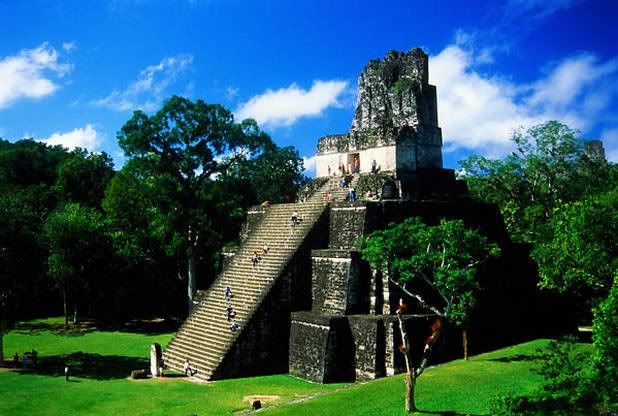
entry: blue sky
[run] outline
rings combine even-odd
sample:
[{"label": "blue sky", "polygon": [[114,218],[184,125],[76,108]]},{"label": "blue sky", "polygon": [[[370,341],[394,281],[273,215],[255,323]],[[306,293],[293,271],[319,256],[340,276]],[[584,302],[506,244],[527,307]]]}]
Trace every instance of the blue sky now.
[{"label": "blue sky", "polygon": [[108,151],[119,166],[124,159],[116,143],[116,133],[136,108],[152,113],[166,97],[177,94],[223,104],[241,118],[254,117],[279,145],[294,145],[306,159],[310,175],[317,139],[326,134],[347,132],[351,123],[356,96],[356,77],[369,59],[382,58],[390,49],[407,50],[420,45],[430,56],[430,82],[438,87],[439,122],[443,130],[445,166],[457,167],[457,160],[474,153],[499,158],[510,151],[509,133],[515,128],[558,119],[581,131],[582,137],[603,140],[609,160],[618,160],[618,1],[612,0],[402,1],[374,1],[102,0],[96,1],[0,0],[0,137],[11,140],[29,137],[50,143],[85,147],[92,151]]}]

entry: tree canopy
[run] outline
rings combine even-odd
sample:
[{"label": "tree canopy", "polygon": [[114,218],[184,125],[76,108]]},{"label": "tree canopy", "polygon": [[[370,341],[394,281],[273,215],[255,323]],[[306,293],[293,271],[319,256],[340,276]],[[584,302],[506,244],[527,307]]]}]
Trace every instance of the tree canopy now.
[{"label": "tree canopy", "polygon": [[618,189],[613,191],[565,204],[555,210],[536,243],[532,255],[539,267],[540,283],[542,287],[553,289],[563,293],[576,294],[586,299],[591,297],[597,301],[606,297],[613,282],[613,277],[618,269]]},{"label": "tree canopy", "polygon": [[[499,248],[485,237],[472,229],[466,228],[462,220],[445,220],[435,226],[428,226],[417,217],[412,217],[399,224],[393,224],[385,230],[375,232],[364,241],[363,256],[374,268],[387,271],[392,282],[402,288],[404,292],[419,301],[421,306],[460,325],[466,321],[475,303],[475,292],[480,288],[476,276],[477,266],[488,258],[499,254]],[[438,302],[431,302],[423,296],[424,292],[431,296],[439,295]]]},{"label": "tree canopy", "polygon": [[512,139],[515,149],[513,153],[500,160],[495,160],[479,156],[473,156],[460,162],[463,177],[467,182],[472,194],[483,201],[497,204],[500,208],[508,229],[513,239],[518,241],[533,242],[538,234],[540,228],[549,218],[555,208],[566,202],[577,200],[585,195],[608,189],[608,185],[611,181],[613,167],[602,161],[590,158],[583,150],[583,143],[576,131],[557,121],[549,121],[525,130],[521,128],[513,132]]},{"label": "tree canopy", "polygon": [[[118,181],[128,181],[140,188],[132,193],[135,198],[141,198],[146,212],[148,234],[163,243],[167,253],[185,263],[186,267],[179,268],[179,275],[187,279],[189,306],[196,288],[196,265],[202,258],[211,256],[207,263],[216,264],[214,255],[222,244],[229,214],[236,212],[236,218],[240,217],[238,208],[245,208],[245,203],[255,203],[255,198],[245,199],[246,195],[268,196],[296,185],[302,167],[296,152],[290,149],[278,149],[267,135],[261,131],[252,119],[236,123],[231,112],[218,104],[208,104],[201,100],[191,101],[185,98],[175,96],[165,101],[160,110],[150,116],[137,110],[131,119],[127,121],[118,134],[119,143],[129,160],[123,171],[131,171],[120,177]],[[117,200],[106,202],[108,209],[122,204],[115,195],[128,193],[113,182],[108,198]],[[225,192],[231,189],[241,189],[240,184],[249,184],[245,189],[235,193]],[[263,186],[266,182],[260,179],[270,175],[269,187]],[[269,167],[268,162],[278,165]],[[251,174],[245,174],[248,168]]]},{"label": "tree canopy", "polygon": [[77,319],[78,304],[85,304],[84,298],[90,298],[100,284],[100,280],[106,279],[110,259],[111,245],[106,229],[105,220],[100,212],[91,208],[83,207],[76,203],[69,203],[50,215],[47,219],[44,226],[44,239],[49,250],[48,263],[48,273],[55,284],[63,294],[65,321],[68,325],[68,304],[72,301],[75,322]]}]

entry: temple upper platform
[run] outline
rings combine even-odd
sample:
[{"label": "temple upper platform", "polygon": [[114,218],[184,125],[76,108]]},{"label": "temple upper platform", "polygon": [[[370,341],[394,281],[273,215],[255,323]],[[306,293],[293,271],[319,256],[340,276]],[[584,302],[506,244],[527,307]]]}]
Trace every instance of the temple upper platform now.
[{"label": "temple upper platform", "polygon": [[341,165],[348,171],[371,172],[373,168],[385,172],[393,172],[398,176],[424,168],[442,168],[442,134],[438,124],[436,88],[428,83],[428,55],[418,48],[405,52],[390,51],[384,59],[370,61],[358,77],[358,100],[350,131],[344,134],[329,135],[319,139],[316,156],[316,177],[328,176],[329,168],[332,173],[336,173]]}]

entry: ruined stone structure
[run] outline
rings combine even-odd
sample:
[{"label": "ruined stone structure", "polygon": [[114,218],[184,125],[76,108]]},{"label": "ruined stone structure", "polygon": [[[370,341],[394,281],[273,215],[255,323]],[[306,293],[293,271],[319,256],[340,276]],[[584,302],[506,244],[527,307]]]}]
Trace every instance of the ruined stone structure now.
[{"label": "ruined stone structure", "polygon": [[[360,238],[410,216],[418,216],[428,223],[437,223],[444,218],[461,218],[469,226],[479,230],[502,247],[502,257],[488,265],[481,273],[484,291],[479,303],[478,314],[470,322],[472,352],[517,339],[523,327],[531,335],[536,308],[528,293],[535,283],[525,276],[536,276],[524,250],[509,241],[498,208],[468,199],[465,184],[455,179],[453,171],[441,167],[441,133],[437,122],[436,89],[427,83],[427,55],[418,48],[407,53],[390,52],[384,60],[370,62],[359,77],[359,101],[350,132],[344,135],[328,136],[319,140],[317,161],[318,177],[327,176],[328,165],[336,175],[338,165],[360,161],[360,174],[353,175],[351,186],[380,175],[368,173],[373,159],[395,179],[400,198],[361,200],[351,203],[345,201],[347,190],[339,187],[339,176],[330,177],[316,193],[303,203],[274,205],[269,208],[255,207],[248,212],[239,248],[224,251],[224,270],[207,291],[200,294],[193,310],[163,354],[167,366],[180,371],[187,358],[198,370],[195,377],[204,380],[287,372],[318,382],[370,379],[396,373],[403,370],[403,355],[397,350],[400,344],[398,323],[394,315],[395,306],[403,295],[387,279],[361,259],[357,244]],[[412,358],[418,360],[433,317],[412,306],[404,320],[411,338]],[[271,249],[254,268],[251,259],[254,252],[261,251],[265,242]],[[238,328],[232,331],[225,313],[228,306],[233,308]],[[453,351],[441,349],[435,354],[438,360],[453,356]],[[300,224],[291,227],[290,218],[295,210],[301,218]],[[229,302],[224,299],[226,288],[232,290]],[[526,299],[527,308],[521,308],[522,299]]]},{"label": "ruined stone structure", "polygon": [[382,60],[371,60],[358,78],[358,103],[349,133],[345,134],[330,135],[319,139],[316,157],[316,173],[318,177],[328,176],[328,166],[334,173],[342,163],[349,170],[354,170],[354,160],[358,158],[360,174],[371,172],[373,163],[383,172],[408,173],[413,172],[420,168],[442,168],[442,135],[438,125],[436,88],[428,83],[428,56],[420,49],[413,49],[406,53],[392,51]]}]

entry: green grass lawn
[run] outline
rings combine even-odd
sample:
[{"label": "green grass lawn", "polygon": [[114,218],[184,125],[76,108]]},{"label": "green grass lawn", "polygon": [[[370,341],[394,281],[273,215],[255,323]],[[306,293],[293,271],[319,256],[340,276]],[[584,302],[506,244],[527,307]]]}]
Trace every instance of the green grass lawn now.
[{"label": "green grass lawn", "polygon": [[[39,352],[40,369],[35,372],[0,371],[0,415],[200,415],[225,415],[250,408],[245,396],[279,396],[271,401],[266,400],[266,414],[314,415],[403,415],[404,378],[398,376],[355,385],[321,385],[307,382],[285,375],[239,379],[200,384],[190,382],[181,377],[135,381],[126,378],[131,369],[146,367],[150,344],[156,342],[166,345],[174,334],[140,327],[138,332],[129,328],[97,329],[86,327],[78,331],[63,331],[59,318],[23,323],[5,337],[5,353],[9,359],[15,352],[23,353],[34,348]],[[430,415],[488,415],[487,402],[496,394],[512,391],[519,394],[528,394],[540,386],[541,379],[528,370],[534,365],[534,351],[548,342],[540,340],[473,357],[466,362],[460,360],[429,369],[418,381],[416,394],[417,406]],[[65,361],[74,368],[73,382],[64,382],[63,371]]]}]

